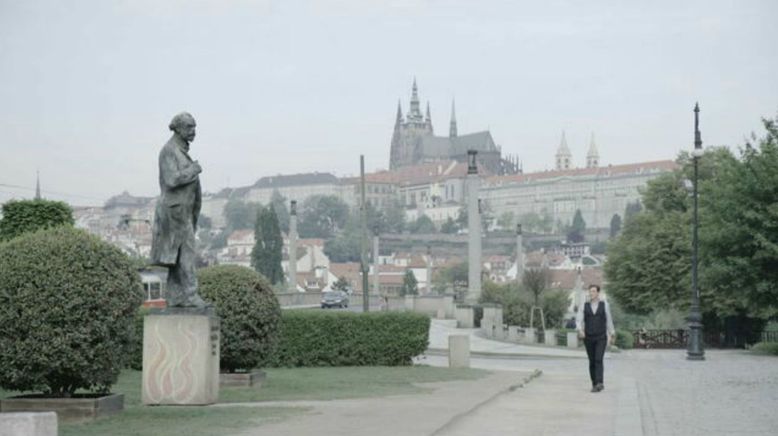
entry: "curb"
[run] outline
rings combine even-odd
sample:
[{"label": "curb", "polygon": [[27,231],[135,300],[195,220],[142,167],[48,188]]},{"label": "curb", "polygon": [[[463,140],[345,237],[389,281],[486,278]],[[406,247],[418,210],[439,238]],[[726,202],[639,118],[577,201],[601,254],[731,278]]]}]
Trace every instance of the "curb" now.
[{"label": "curb", "polygon": [[[503,358],[507,359],[512,358],[524,358],[531,359],[535,358],[540,359],[556,358],[563,359],[587,359],[587,355],[575,356],[560,355],[552,354],[530,353],[500,352],[471,351],[470,353],[471,357],[492,358],[498,359]],[[448,355],[448,349],[440,348],[428,348],[424,354],[443,356]]]}]

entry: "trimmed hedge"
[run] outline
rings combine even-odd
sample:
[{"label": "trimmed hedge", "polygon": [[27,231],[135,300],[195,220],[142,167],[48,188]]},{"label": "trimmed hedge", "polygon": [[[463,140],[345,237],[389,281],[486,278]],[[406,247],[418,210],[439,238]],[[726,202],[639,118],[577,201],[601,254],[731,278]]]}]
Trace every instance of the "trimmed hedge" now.
[{"label": "trimmed hedge", "polygon": [[294,367],[313,366],[396,366],[412,364],[413,357],[421,354],[427,349],[429,336],[430,320],[426,315],[404,312],[372,312],[368,313],[332,312],[309,310],[287,310],[282,313],[279,343],[275,351],[265,363],[269,366]]},{"label": "trimmed hedge", "polygon": [[0,387],[10,390],[40,391],[53,396],[69,396],[81,388],[106,392],[116,381],[120,371],[127,364],[135,314],[144,299],[140,278],[127,256],[117,248],[83,231],[67,226],[53,228],[22,235],[0,245]]},{"label": "trimmed hedge", "polygon": [[634,347],[634,337],[632,333],[626,330],[618,330],[617,328],[616,333],[615,345],[621,349],[630,349]]},{"label": "trimmed hedge", "polygon": [[74,225],[71,207],[63,202],[37,199],[33,200],[10,201],[2,205],[3,217],[0,221],[0,241],[9,240],[25,233],[33,232],[42,229],[64,225]]},{"label": "trimmed hedge", "polygon": [[269,356],[275,345],[281,313],[280,306],[269,281],[263,276],[250,268],[234,265],[219,265],[198,270],[199,293],[204,299],[213,303],[221,320],[220,369],[226,372],[234,372],[238,370],[250,370]]},{"label": "trimmed hedge", "polygon": [[778,356],[778,343],[774,342],[760,342],[753,345],[750,351],[756,354],[769,355]]}]

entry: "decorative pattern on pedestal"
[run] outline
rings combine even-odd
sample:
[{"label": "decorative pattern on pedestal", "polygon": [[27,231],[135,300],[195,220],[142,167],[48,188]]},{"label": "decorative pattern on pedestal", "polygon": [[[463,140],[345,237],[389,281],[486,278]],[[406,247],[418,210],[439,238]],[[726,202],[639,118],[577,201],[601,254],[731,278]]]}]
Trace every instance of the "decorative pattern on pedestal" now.
[{"label": "decorative pattern on pedestal", "polygon": [[219,318],[211,315],[182,313],[180,314],[151,314],[145,317],[144,326],[142,402],[148,405],[204,405],[217,402],[219,389],[220,329]]}]

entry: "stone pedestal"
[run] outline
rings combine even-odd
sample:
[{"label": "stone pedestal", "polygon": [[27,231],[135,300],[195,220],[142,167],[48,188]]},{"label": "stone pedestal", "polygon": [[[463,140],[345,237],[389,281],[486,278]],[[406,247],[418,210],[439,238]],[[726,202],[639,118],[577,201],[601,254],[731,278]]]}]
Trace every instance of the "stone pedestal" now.
[{"label": "stone pedestal", "polygon": [[557,344],[556,331],[552,329],[549,329],[544,331],[545,346],[546,345],[556,346]]},{"label": "stone pedestal", "polygon": [[217,402],[219,389],[220,329],[219,318],[214,315],[212,310],[201,311],[197,312],[174,308],[146,316],[144,322],[142,395],[143,405],[204,405]]},{"label": "stone pedestal", "polygon": [[520,327],[516,326],[509,326],[508,329],[508,341],[515,342],[520,342],[521,335],[520,332]]},{"label": "stone pedestal", "polygon": [[578,348],[578,340],[579,340],[577,332],[567,332],[566,337],[567,335],[567,347],[570,348]]},{"label": "stone pedestal", "polygon": [[451,335],[448,337],[449,341],[449,367],[456,368],[468,368],[470,365],[470,339],[469,335]]},{"label": "stone pedestal", "polygon": [[58,427],[57,414],[54,412],[21,412],[17,413],[0,413],[0,436],[58,436]]},{"label": "stone pedestal", "polygon": [[483,318],[480,327],[483,333],[486,338],[493,338],[495,333],[495,326],[490,319]]},{"label": "stone pedestal", "polygon": [[455,317],[457,321],[457,328],[474,328],[474,311],[472,306],[468,305],[457,305],[455,311]]},{"label": "stone pedestal", "polygon": [[524,331],[524,335],[522,339],[522,343],[527,344],[535,344],[536,342],[536,329],[534,328],[525,328]]}]

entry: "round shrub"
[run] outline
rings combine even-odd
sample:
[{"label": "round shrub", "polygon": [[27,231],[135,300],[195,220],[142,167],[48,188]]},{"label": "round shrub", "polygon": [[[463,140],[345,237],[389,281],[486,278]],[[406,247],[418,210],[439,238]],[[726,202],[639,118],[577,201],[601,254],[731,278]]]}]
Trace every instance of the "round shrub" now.
[{"label": "round shrub", "polygon": [[131,340],[134,316],[144,298],[139,275],[132,267],[130,260],[117,248],[83,231],[66,225],[23,235],[0,245],[0,386],[8,390],[40,391],[52,396],[71,396],[78,388],[107,392],[125,365]]},{"label": "round shrub", "polygon": [[758,354],[778,356],[778,343],[774,342],[760,342],[753,345],[751,352]]},{"label": "round shrub", "polygon": [[280,306],[268,280],[260,274],[249,268],[233,265],[219,265],[198,270],[199,292],[202,297],[215,305],[217,313],[221,320],[221,333],[220,364],[222,371],[233,372],[252,369],[272,352],[275,345],[281,313]]}]

